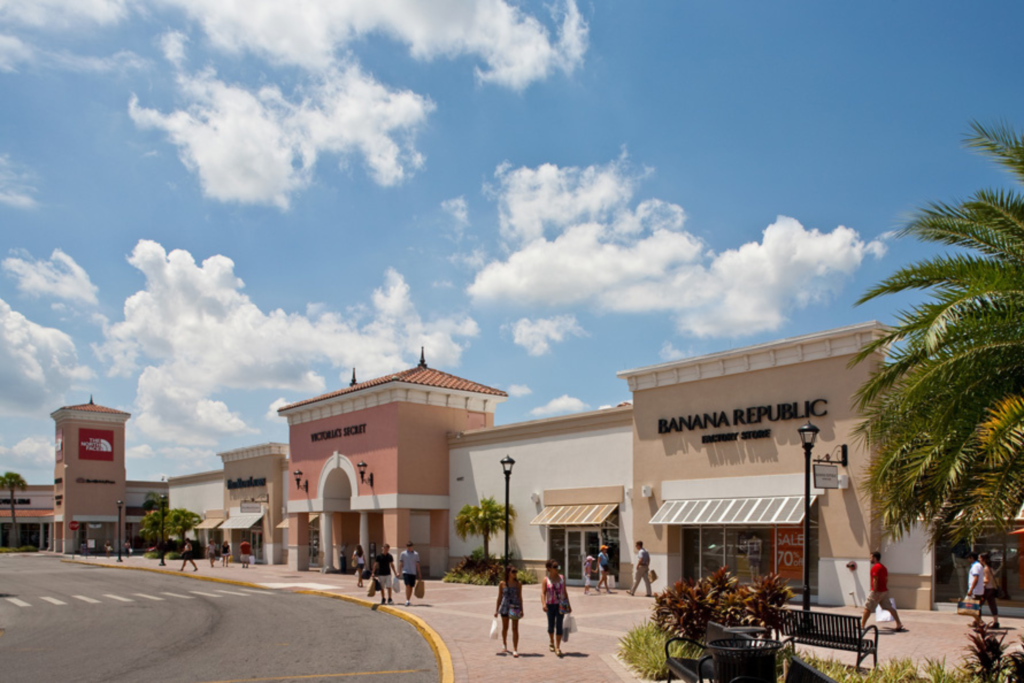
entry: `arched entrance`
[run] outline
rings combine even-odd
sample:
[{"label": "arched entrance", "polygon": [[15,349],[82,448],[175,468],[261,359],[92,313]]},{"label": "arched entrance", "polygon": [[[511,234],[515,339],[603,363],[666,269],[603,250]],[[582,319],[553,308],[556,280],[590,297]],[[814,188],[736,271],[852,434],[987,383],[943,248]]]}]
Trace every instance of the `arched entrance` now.
[{"label": "arched entrance", "polygon": [[[320,496],[314,503],[316,510],[320,512],[319,518],[318,543],[320,556],[318,565],[326,571],[337,570],[343,563],[340,559],[339,550],[344,548],[344,528],[342,515],[351,511],[351,500],[356,487],[356,473],[350,459],[336,452],[325,462],[321,472],[318,488]],[[313,548],[312,536],[309,547]]]}]

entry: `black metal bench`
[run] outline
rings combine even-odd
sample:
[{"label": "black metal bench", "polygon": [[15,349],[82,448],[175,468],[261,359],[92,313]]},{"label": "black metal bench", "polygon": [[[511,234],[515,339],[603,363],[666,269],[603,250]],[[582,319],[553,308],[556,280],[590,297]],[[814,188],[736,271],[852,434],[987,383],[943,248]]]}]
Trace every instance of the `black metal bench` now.
[{"label": "black metal bench", "polygon": [[[783,614],[781,633],[784,642],[792,642],[804,645],[834,649],[857,653],[857,667],[870,654],[873,658],[873,664],[877,667],[878,641],[879,630],[873,625],[864,629],[861,625],[861,618],[856,616],[830,613],[798,610],[786,610]],[[867,638],[867,633],[874,630],[874,639]]]},{"label": "black metal bench", "polygon": [[714,671],[712,657],[705,655],[695,659],[672,657],[670,653],[670,644],[677,642],[685,642],[695,645],[703,650],[706,643],[718,640],[752,637],[742,632],[731,631],[728,627],[709,621],[705,635],[705,643],[699,643],[686,637],[675,637],[668,640],[665,646],[666,663],[669,671],[668,682],[676,678],[691,683],[714,679]]},{"label": "black metal bench", "polygon": [[[812,667],[798,657],[794,656],[791,661],[785,681],[785,683],[837,683],[834,679]],[[733,679],[727,683],[773,683],[757,678],[744,676]]]}]

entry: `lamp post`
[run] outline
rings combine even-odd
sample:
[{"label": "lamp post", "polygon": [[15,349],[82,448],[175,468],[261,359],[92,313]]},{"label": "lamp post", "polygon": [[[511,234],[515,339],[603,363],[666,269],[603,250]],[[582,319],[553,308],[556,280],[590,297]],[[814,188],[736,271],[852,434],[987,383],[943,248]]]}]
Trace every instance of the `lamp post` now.
[{"label": "lamp post", "polygon": [[505,517],[504,540],[504,574],[506,577],[508,573],[509,557],[509,502],[510,480],[511,472],[516,461],[507,455],[500,461],[502,466],[505,478]]},{"label": "lamp post", "polygon": [[121,537],[122,535],[122,526],[121,522],[123,501],[117,499],[116,503],[118,510],[118,523],[117,521],[118,529],[117,539],[118,547],[118,553],[117,562],[123,562],[121,553],[122,545]]},{"label": "lamp post", "polygon": [[160,561],[159,566],[166,566],[164,561],[165,545],[164,535],[165,525],[165,509],[167,498],[166,494],[160,494],[160,510],[161,514],[160,537],[161,539],[159,551],[160,555]]},{"label": "lamp post", "polygon": [[805,459],[804,513],[803,556],[803,611],[810,610],[810,518],[810,499],[811,455],[819,430],[809,420],[805,425],[801,426],[798,430],[804,451]]}]

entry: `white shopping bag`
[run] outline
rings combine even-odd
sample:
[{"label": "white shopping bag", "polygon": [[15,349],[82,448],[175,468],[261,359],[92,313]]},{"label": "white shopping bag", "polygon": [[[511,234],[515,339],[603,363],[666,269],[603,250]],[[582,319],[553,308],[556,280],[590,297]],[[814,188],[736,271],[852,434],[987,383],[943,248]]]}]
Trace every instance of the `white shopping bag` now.
[{"label": "white shopping bag", "polygon": [[402,582],[400,577],[394,574],[392,581],[393,592],[399,592],[401,589]]},{"label": "white shopping bag", "polygon": [[[891,612],[883,608],[884,607],[880,604],[876,607],[875,614],[875,618],[877,623],[888,622],[892,622],[895,620]],[[893,599],[890,599],[890,603],[895,607],[895,603]]]},{"label": "white shopping bag", "polygon": [[500,626],[498,618],[494,618],[491,625],[490,634],[490,638],[496,640],[499,636],[500,630]]},{"label": "white shopping bag", "polygon": [[565,615],[563,622],[563,631],[562,640],[568,642],[570,634],[577,631],[576,621],[574,616],[572,613]]}]

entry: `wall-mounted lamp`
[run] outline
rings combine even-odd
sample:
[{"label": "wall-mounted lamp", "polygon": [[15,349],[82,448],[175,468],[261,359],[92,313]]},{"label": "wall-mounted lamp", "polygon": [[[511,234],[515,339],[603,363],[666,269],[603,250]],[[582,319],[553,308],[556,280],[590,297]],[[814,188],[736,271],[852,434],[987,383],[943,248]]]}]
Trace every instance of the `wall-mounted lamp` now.
[{"label": "wall-mounted lamp", "polygon": [[295,470],[294,473],[297,490],[298,489],[304,490],[308,495],[308,478],[304,481],[301,480],[303,473],[301,470]]},{"label": "wall-mounted lamp", "polygon": [[368,483],[371,488],[375,487],[374,486],[374,480],[372,472],[368,476],[366,473],[367,464],[361,461],[357,465],[359,471],[360,477],[362,483]]},{"label": "wall-mounted lamp", "polygon": [[532,492],[530,496],[531,501],[536,504],[540,502],[541,498],[538,492]]}]

